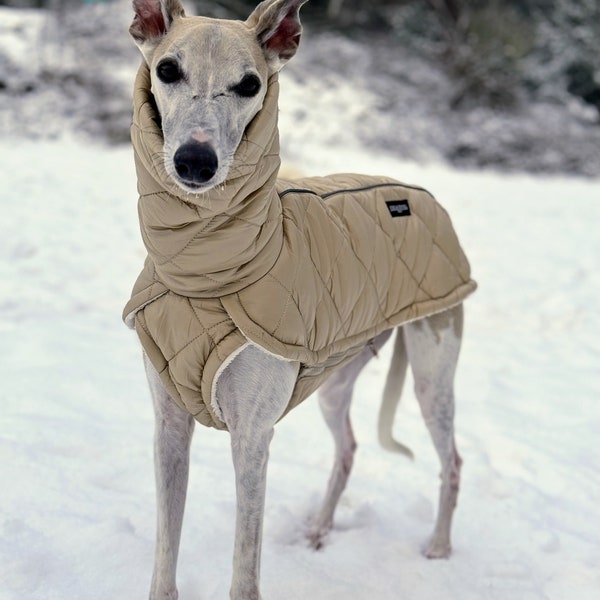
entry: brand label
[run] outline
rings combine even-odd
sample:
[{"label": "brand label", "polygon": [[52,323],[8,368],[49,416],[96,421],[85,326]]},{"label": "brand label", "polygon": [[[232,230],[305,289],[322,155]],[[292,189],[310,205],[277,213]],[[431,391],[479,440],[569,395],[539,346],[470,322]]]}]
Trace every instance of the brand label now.
[{"label": "brand label", "polygon": [[386,204],[390,213],[392,217],[405,217],[411,215],[409,204],[407,198],[402,200],[398,200],[386,201]]}]

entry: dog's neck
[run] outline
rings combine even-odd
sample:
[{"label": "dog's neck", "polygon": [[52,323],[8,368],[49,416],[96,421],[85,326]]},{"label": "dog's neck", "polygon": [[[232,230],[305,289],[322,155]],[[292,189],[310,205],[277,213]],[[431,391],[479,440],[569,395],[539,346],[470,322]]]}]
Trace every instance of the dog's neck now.
[{"label": "dog's neck", "polygon": [[238,291],[262,277],[271,267],[279,254],[283,240],[281,205],[275,187],[280,162],[277,122],[278,81],[275,75],[269,81],[269,88],[262,108],[250,124],[236,152],[228,179],[221,185],[201,194],[189,194],[179,188],[165,170],[163,159],[163,137],[150,89],[150,74],[144,64],[138,72],[134,92],[134,112],[132,135],[140,198],[138,208],[143,240],[160,281],[173,292],[190,297],[216,297]]}]

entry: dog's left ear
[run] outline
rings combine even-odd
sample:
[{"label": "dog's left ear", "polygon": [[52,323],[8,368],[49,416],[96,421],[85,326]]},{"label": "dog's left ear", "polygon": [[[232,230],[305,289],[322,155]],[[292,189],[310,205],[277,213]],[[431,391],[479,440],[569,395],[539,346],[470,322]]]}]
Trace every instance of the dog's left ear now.
[{"label": "dog's left ear", "polygon": [[299,9],[308,0],[264,0],[253,12],[246,21],[247,25],[256,31],[256,35],[265,55],[269,67],[272,72],[279,71],[287,61],[294,56],[298,48],[302,32],[302,28],[299,17]]}]

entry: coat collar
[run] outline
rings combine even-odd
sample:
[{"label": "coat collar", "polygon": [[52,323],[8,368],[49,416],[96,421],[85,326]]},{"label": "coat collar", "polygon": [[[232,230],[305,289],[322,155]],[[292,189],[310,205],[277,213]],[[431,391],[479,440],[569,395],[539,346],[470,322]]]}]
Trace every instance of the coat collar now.
[{"label": "coat collar", "polygon": [[278,75],[271,76],[263,106],[248,127],[234,157],[230,176],[222,185],[200,194],[187,193],[179,188],[166,172],[162,158],[164,140],[150,85],[150,72],[144,63],[138,72],[134,92],[134,115],[131,131],[140,197],[138,209],[143,239],[158,278],[167,288],[179,294],[191,297],[216,297],[238,291],[264,276],[275,262],[283,242],[281,205],[275,186],[280,161],[277,121]]}]

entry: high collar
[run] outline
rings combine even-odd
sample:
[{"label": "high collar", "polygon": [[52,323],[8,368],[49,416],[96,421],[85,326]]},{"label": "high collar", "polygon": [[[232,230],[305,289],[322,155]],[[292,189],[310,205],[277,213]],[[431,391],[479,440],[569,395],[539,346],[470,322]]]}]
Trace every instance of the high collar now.
[{"label": "high collar", "polygon": [[158,278],[166,287],[179,294],[192,297],[216,297],[238,291],[262,277],[271,267],[279,254],[283,242],[281,206],[275,187],[280,161],[277,123],[278,75],[270,77],[263,106],[248,127],[235,154],[229,177],[222,185],[200,194],[188,193],[182,190],[166,172],[163,159],[163,136],[150,87],[150,72],[144,63],[138,71],[134,92],[134,113],[131,134],[134,151],[140,198],[138,208],[143,240]]}]

